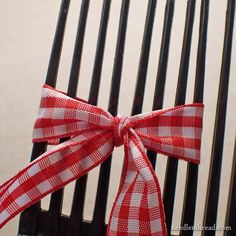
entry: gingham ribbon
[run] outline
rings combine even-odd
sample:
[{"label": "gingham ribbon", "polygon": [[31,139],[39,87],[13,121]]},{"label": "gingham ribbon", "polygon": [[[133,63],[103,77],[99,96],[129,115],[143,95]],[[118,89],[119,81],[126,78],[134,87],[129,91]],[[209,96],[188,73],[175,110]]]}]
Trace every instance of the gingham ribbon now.
[{"label": "gingham ribbon", "polygon": [[[199,163],[203,108],[203,104],[193,104],[180,106],[169,109],[155,111],[130,117],[122,116],[114,117],[109,113],[95,106],[90,105],[79,99],[73,99],[63,93],[45,85],[38,115],[33,132],[33,142],[47,142],[51,144],[57,144],[53,149],[44,153],[0,187],[0,223],[1,227],[14,216],[46,195],[55,191],[72,181],[84,175],[104,161],[110,156],[115,146],[124,144],[125,158],[125,163],[120,186],[110,217],[107,232],[108,236],[132,236],[143,235],[154,236],[167,235],[166,231],[165,220],[160,188],[157,178],[145,152],[145,148],[194,163]],[[66,137],[72,137],[59,145],[59,140]]]}]

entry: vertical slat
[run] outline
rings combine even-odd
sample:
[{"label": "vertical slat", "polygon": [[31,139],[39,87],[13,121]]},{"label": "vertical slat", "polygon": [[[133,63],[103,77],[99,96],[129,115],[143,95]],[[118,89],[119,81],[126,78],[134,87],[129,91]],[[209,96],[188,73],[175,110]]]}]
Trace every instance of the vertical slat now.
[{"label": "vertical slat", "polygon": [[142,109],[144,93],[145,86],[146,82],[146,78],[148,65],[149,57],[151,42],[153,27],[154,20],[155,16],[156,4],[157,0],[149,0],[147,12],[143,38],[141,52],[139,63],[137,78],[136,86],[133,104],[132,110],[131,114],[134,115],[140,113],[141,113]]},{"label": "vertical slat", "polygon": [[[217,217],[217,212],[219,196],[220,182],[221,169],[222,161],[222,157],[224,138],[225,128],[225,124],[227,105],[228,90],[231,59],[232,44],[233,32],[234,19],[235,11],[235,0],[228,0],[227,8],[225,29],[224,42],[222,62],[220,79],[218,96],[216,113],[214,133],[212,149],[209,177],[207,193],[205,209],[204,216],[204,226],[212,226],[216,223]],[[203,231],[202,235],[215,235],[215,231]]]},{"label": "vertical slat", "polygon": [[[174,11],[174,5],[175,1],[173,0],[167,0],[165,8],[164,24],[163,25],[162,38],[160,52],[156,82],[152,109],[155,110],[161,109],[163,105],[164,92],[165,88],[166,76],[168,60],[169,53],[169,49],[171,33]],[[156,161],[156,152],[154,152],[150,150],[148,150],[147,154],[150,161],[154,169],[155,169]]]},{"label": "vertical slat", "polygon": [[[49,64],[45,83],[51,86],[55,87],[59,65],[62,46],[63,42],[66,23],[70,2],[70,0],[63,0],[61,3],[59,15],[55,34],[54,39],[52,50],[51,52]],[[19,226],[19,231],[18,229],[19,234],[28,235],[35,235],[37,230],[37,226],[38,218],[40,207],[40,203],[36,203],[36,204],[27,209],[21,214]],[[31,162],[32,161],[42,154],[46,149],[46,143],[35,143],[33,147],[31,158]]]},{"label": "vertical slat", "polygon": [[[84,36],[87,17],[87,14],[89,5],[89,1],[84,0],[81,5],[80,15],[77,33],[75,46],[72,64],[69,82],[68,90],[67,92],[69,96],[74,97],[76,96],[76,92],[78,80],[78,76],[79,72],[82,53],[83,42]],[[60,222],[60,218],[62,211],[62,205],[63,199],[64,189],[61,189],[57,191],[53,193],[52,192],[48,213],[47,218],[47,222],[46,231],[50,236],[54,236],[58,235],[59,224]],[[66,140],[67,139],[63,139],[59,141],[62,142]]]},{"label": "vertical slat", "polygon": [[55,35],[51,53],[50,58],[47,74],[46,79],[46,84],[51,85],[49,86],[55,87],[57,76],[59,65],[61,54],[62,47],[64,36],[65,29],[67,18],[70,2],[70,0],[62,0],[59,16]]},{"label": "vertical slat", "polygon": [[[183,41],[181,58],[180,65],[178,80],[176,96],[175,105],[179,105],[184,104],[185,100],[187,83],[189,63],[189,59],[191,44],[193,24],[194,20],[195,10],[195,6],[196,0],[189,0],[187,4],[187,8],[185,24],[184,35]],[[163,199],[166,217],[166,220],[168,235],[170,235],[172,219],[174,204],[175,193],[176,183],[178,164],[178,160],[175,158],[169,157],[167,163],[166,173],[164,187],[163,195]]]},{"label": "vertical slat", "polygon": [[85,32],[86,28],[87,18],[89,8],[90,0],[84,1],[86,0],[83,0],[81,6],[79,19],[77,31],[76,38],[75,46],[73,56],[71,68],[70,73],[69,82],[67,92],[68,95],[74,98],[76,97],[77,88],[79,75],[81,62],[82,56],[83,47]]},{"label": "vertical slat", "polygon": [[[98,97],[100,81],[102,65],[105,45],[107,28],[109,16],[111,0],[104,0],[102,9],[102,13],[99,32],[96,52],[94,66],[93,70],[92,81],[90,89],[89,98],[88,102],[96,106]],[[68,235],[80,235],[82,231],[82,225],[81,223],[83,219],[83,213],[85,197],[87,180],[87,174],[76,181],[74,196],[73,200],[72,205],[70,220],[70,228],[68,231]]]},{"label": "vertical slat", "polygon": [[97,46],[93,71],[92,78],[92,83],[90,88],[89,99],[89,103],[95,105],[97,104],[97,102],[101,77],[102,66],[104,54],[105,43],[106,39],[107,29],[109,18],[111,0],[104,0],[101,19],[99,32]]},{"label": "vertical slat", "polygon": [[[205,77],[205,66],[206,48],[207,36],[208,20],[209,4],[209,0],[202,0],[201,2],[199,34],[198,49],[196,69],[195,87],[194,96],[194,102],[201,103],[203,102],[204,83]],[[198,165],[192,163],[188,163],[187,166],[186,182],[185,189],[185,194],[183,206],[183,209],[181,225],[184,226],[186,223],[189,227],[194,225],[194,221],[196,202],[197,189],[198,171]],[[193,230],[181,230],[180,234],[185,236],[186,235],[193,235]]]},{"label": "vertical slat", "polygon": [[[108,109],[111,114],[115,116],[117,113],[119,94],[122,70],[124,49],[125,45],[126,32],[127,26],[129,8],[130,0],[123,0],[121,8],[118,34],[116,46],[115,59],[113,69],[110,95]],[[109,183],[111,163],[111,155],[105,162],[101,164],[98,183],[95,205],[92,222],[91,231],[91,236],[101,235],[104,230],[107,202]]]},{"label": "vertical slat", "polygon": [[224,232],[224,236],[227,236],[236,235],[236,138],[235,141],[234,148],[233,161],[232,168],[230,185],[229,192],[226,217],[225,224],[225,226],[229,226],[231,230],[227,230]]}]

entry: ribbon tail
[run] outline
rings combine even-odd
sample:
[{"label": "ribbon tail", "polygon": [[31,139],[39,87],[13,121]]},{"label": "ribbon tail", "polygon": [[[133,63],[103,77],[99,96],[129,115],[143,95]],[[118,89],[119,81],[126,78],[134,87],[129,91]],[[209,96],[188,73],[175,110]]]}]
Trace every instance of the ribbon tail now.
[{"label": "ribbon tail", "polygon": [[96,130],[88,130],[82,134],[74,137],[58,145],[53,149],[43,154],[0,187],[0,228],[8,222],[12,218],[29,206],[38,201],[46,195],[55,191],[66,185],[68,183],[86,174],[90,170],[95,167],[108,158],[113,150],[113,141],[111,132]]},{"label": "ribbon tail", "polygon": [[161,196],[160,186],[154,171],[145,153],[144,146],[136,134],[132,130],[125,138],[124,144],[125,150],[125,163],[123,175],[119,191],[113,207],[108,226],[107,236],[141,235],[145,236],[167,236],[164,212]]}]

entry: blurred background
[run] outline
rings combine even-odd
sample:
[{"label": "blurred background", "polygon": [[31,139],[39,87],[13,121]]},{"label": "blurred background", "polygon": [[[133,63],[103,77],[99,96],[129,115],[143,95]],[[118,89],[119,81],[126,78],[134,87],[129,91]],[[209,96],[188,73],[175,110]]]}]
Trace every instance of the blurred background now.
[{"label": "blurred background", "polygon": [[[60,5],[60,1],[56,0],[45,1],[23,0],[19,1],[7,0],[0,0],[0,91],[0,184],[5,181],[29,163],[32,145],[31,140],[32,128],[36,117],[41,94],[41,88],[44,83]],[[205,95],[204,99],[205,107],[204,126],[200,172],[200,178],[195,221],[196,225],[202,223],[203,214],[212,141],[221,62],[226,8],[227,1],[215,0],[210,3],[206,67]],[[133,98],[147,5],[148,0],[140,1],[131,0],[124,59],[119,108],[119,113],[129,115],[132,107]],[[217,223],[220,226],[224,225],[229,178],[230,177],[236,126],[236,47],[236,37],[234,37],[232,52],[232,60],[226,126],[224,156],[222,168],[221,190],[218,213],[219,215]],[[91,0],[87,24],[78,90],[78,96],[87,100],[90,85],[102,4],[102,0]],[[177,0],[175,6],[175,13],[173,23],[164,105],[166,109],[174,104],[183,34],[186,5],[187,1]],[[105,51],[99,99],[99,106],[107,109],[111,76],[113,66],[121,0],[112,0]],[[151,111],[159,54],[165,4],[166,0],[158,0],[151,49],[143,111]],[[66,92],[81,1],[73,0],[70,7],[58,79],[57,88]],[[188,88],[186,103],[192,103],[195,72],[199,22],[200,0],[197,1],[192,43]],[[111,181],[111,187],[109,191],[108,216],[117,191],[119,178],[123,160],[123,151],[120,147],[114,154]],[[178,226],[180,222],[185,180],[186,164],[181,161],[177,187],[177,195],[175,205],[173,226]],[[85,218],[91,220],[95,196],[98,168],[89,174],[88,191],[86,198]],[[6,225],[0,232],[0,236],[16,236],[18,224],[18,215]],[[163,187],[166,160],[166,156],[158,155],[157,167],[156,172]],[[69,213],[71,204],[74,184],[73,183],[66,187],[63,213]],[[48,196],[42,202],[44,209],[48,207]],[[221,231],[216,235],[224,235]]]}]

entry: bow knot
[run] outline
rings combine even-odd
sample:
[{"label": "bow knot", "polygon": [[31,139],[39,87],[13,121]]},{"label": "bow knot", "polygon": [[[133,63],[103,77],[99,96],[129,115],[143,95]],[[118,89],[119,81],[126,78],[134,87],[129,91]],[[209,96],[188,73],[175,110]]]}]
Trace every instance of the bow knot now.
[{"label": "bow knot", "polygon": [[[59,91],[49,86],[45,85],[43,89],[43,94],[37,119],[34,126],[33,142],[45,142],[58,145],[44,153],[0,187],[0,228],[15,215],[47,195],[61,188],[70,182],[81,177],[103,162],[111,155],[114,148],[124,144],[125,158],[124,167],[118,194],[114,203],[107,229],[107,236],[115,235],[119,236],[123,235],[130,236],[134,235],[151,236],[167,236],[164,211],[159,183],[151,164],[148,159],[145,148],[191,162],[199,164],[200,160],[200,147],[202,123],[203,104],[191,104],[163,110],[154,111],[129,117],[121,115],[114,117],[109,113],[98,107],[89,104],[79,99],[74,99]],[[70,138],[60,144],[59,141],[65,137]]]},{"label": "bow knot", "polygon": [[118,114],[113,120],[113,130],[114,142],[114,146],[117,147],[121,146],[123,143],[123,136],[127,131],[128,127],[129,128],[127,124],[128,124],[129,119],[128,116]]}]

